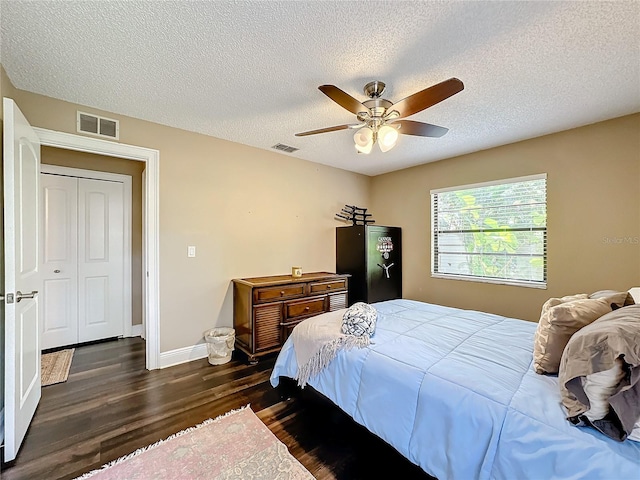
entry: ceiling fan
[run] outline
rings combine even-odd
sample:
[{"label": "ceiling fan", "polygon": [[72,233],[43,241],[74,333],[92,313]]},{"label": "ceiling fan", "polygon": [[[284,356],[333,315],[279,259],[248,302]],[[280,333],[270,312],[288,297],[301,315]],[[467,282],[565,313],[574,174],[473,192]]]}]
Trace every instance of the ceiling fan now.
[{"label": "ceiling fan", "polygon": [[378,81],[368,82],[364,88],[364,92],[370,99],[360,102],[334,85],[323,85],[317,88],[332,100],[347,110],[355,114],[360,123],[341,125],[303,132],[294,134],[298,136],[305,136],[347,129],[359,128],[354,137],[355,145],[358,152],[367,154],[371,152],[374,143],[378,143],[381,150],[385,152],[394,147],[399,134],[429,137],[440,137],[447,133],[448,129],[440,126],[403,119],[438,103],[463,90],[465,85],[458,78],[451,78],[407,97],[394,104],[390,101],[381,97],[385,89],[385,83]]}]

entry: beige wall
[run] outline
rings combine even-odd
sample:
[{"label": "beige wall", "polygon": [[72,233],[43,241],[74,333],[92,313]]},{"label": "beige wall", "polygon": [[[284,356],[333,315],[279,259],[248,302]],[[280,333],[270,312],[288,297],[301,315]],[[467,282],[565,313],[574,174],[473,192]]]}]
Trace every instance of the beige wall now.
[{"label": "beige wall", "polygon": [[[286,273],[293,264],[301,264],[305,270],[335,270],[334,214],[345,203],[368,206],[378,223],[403,227],[404,275],[404,297],[486,311],[537,321],[541,304],[549,297],[608,288],[623,289],[640,284],[640,245],[616,240],[640,238],[640,114],[622,118],[372,178],[302,161],[291,157],[69,103],[14,89],[3,75],[2,94],[8,91],[34,126],[75,133],[76,109],[103,114],[120,120],[121,142],[160,150],[160,280],[161,348],[163,352],[198,343],[205,328],[232,324],[231,278]],[[548,290],[438,279],[430,278],[429,189],[535,174],[548,173]],[[187,244],[197,246],[197,258],[186,257]]]},{"label": "beige wall", "polygon": [[[230,282],[232,278],[288,273],[292,265],[301,265],[306,272],[335,269],[334,213],[345,204],[369,205],[370,177],[295,159],[286,155],[245,146],[214,138],[89,108],[18,90],[13,97],[32,125],[53,130],[75,133],[76,109],[120,119],[120,142],[160,150],[160,340],[162,352],[193,345],[201,341],[202,334],[207,328],[232,325],[232,291]],[[197,246],[197,258],[187,258],[187,245]]]},{"label": "beige wall", "polygon": [[[588,126],[379,176],[372,179],[372,207],[377,223],[403,227],[404,276],[404,297],[429,302],[485,311],[531,320],[538,320],[541,305],[547,298],[582,292],[588,293],[601,289],[625,289],[640,285],[640,113]],[[547,172],[548,192],[548,290],[431,278],[430,190],[440,188],[527,175]]]},{"label": "beige wall", "polygon": [[41,163],[66,167],[120,174],[131,176],[132,182],[131,249],[132,256],[131,261],[132,309],[132,325],[138,325],[142,323],[142,218],[143,203],[142,192],[143,188],[142,181],[142,173],[144,169],[144,163],[125,159],[104,157],[104,156],[85,153],[50,147],[41,147]]}]

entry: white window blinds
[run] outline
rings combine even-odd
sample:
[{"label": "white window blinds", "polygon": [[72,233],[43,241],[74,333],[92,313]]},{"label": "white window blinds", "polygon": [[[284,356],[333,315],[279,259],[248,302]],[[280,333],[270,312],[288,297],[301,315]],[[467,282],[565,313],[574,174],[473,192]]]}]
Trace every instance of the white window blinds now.
[{"label": "white window blinds", "polygon": [[540,287],[546,287],[546,243],[547,239],[546,216],[546,174],[431,191],[432,213],[432,275],[438,277],[453,278]]}]

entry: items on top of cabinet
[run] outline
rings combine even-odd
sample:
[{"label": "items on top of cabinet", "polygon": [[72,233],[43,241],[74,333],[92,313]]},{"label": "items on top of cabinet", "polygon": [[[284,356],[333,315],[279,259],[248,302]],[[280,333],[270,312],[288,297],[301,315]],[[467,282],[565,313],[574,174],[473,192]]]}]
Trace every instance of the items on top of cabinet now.
[{"label": "items on top of cabinet", "polygon": [[345,205],[339,213],[336,213],[336,219],[346,222],[352,222],[352,225],[367,225],[375,223],[375,220],[368,218],[373,216],[372,214],[368,214],[366,208],[356,207],[358,206]]}]

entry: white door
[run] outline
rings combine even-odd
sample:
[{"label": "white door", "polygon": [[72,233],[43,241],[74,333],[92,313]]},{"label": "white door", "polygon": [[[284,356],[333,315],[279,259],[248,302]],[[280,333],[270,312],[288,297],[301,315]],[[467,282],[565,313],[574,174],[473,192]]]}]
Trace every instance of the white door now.
[{"label": "white door", "polygon": [[124,184],[119,182],[73,177],[43,173],[41,177],[42,207],[41,223],[42,227],[42,256],[41,269],[44,281],[44,293],[42,297],[42,348],[46,349],[124,335],[124,324],[128,317],[125,313],[125,287],[124,274],[125,257]]},{"label": "white door", "polygon": [[41,239],[41,271],[43,286],[41,297],[41,324],[42,328],[41,349],[45,349],[78,343],[78,286],[77,213],[78,183],[76,178],[42,173],[40,177],[41,185],[41,209],[40,213]]},{"label": "white door", "polygon": [[40,350],[38,316],[39,302],[37,292],[40,288],[41,280],[38,270],[38,202],[39,188],[40,146],[38,137],[15,104],[11,99],[4,98],[4,194],[5,290],[5,438],[4,461],[11,461],[15,458],[37,407],[41,393],[40,368]]},{"label": "white door", "polygon": [[123,326],[125,316],[124,305],[124,188],[122,183],[88,179],[79,179],[78,188],[78,244],[79,342],[83,342],[124,335]]}]

